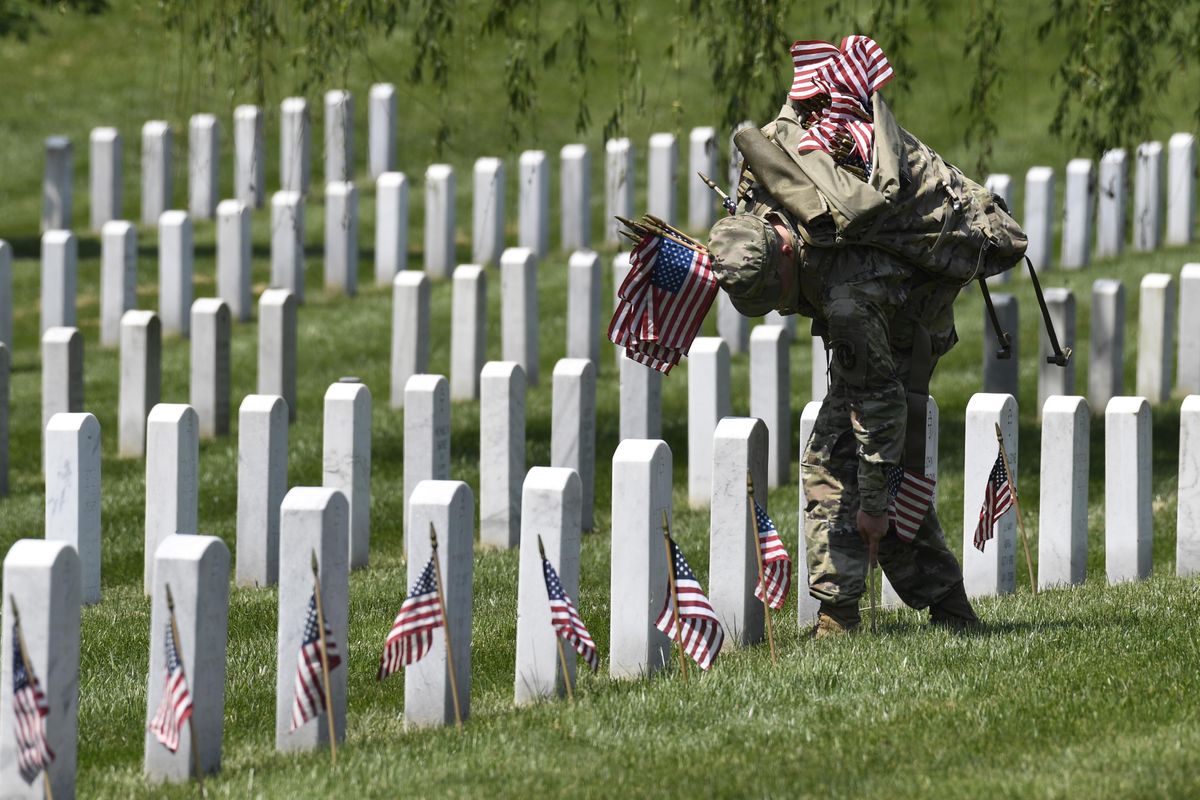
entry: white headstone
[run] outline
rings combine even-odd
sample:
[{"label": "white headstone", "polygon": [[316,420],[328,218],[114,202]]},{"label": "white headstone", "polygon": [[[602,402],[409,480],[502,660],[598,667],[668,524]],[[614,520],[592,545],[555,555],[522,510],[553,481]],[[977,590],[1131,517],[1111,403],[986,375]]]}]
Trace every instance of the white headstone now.
[{"label": "white headstone", "polygon": [[1066,269],[1076,269],[1089,265],[1091,256],[1093,167],[1091,159],[1077,158],[1068,162],[1066,170],[1066,182],[1063,215],[1062,255],[1061,264]]},{"label": "white headstone", "polygon": [[239,408],[238,429],[236,579],[240,586],[271,586],[278,581],[279,555],[280,506],[288,488],[288,405],[281,396],[256,394],[245,396]]},{"label": "white headstone", "polygon": [[[926,428],[924,474],[936,480],[938,475],[939,439],[939,424],[940,414],[938,405],[934,397],[928,396],[926,406]],[[884,608],[900,607],[904,604],[902,600],[885,573],[881,583],[881,603]],[[936,508],[936,491],[931,505]],[[814,619],[817,612],[813,610]]]},{"label": "white headstone", "polygon": [[[222,540],[216,536],[176,535],[165,538],[155,554],[155,582],[151,601],[149,666],[147,680],[146,715],[147,729],[144,733],[144,773],[150,781],[184,782],[199,769],[204,773],[218,772],[221,763],[226,681],[230,552]],[[166,636],[177,635],[177,655],[183,667],[192,701],[192,715],[180,735],[178,750],[172,752],[163,746],[148,728],[161,703],[166,683]],[[174,605],[173,623],[168,606],[168,588]]]},{"label": "white headstone", "polygon": [[553,372],[551,440],[551,466],[573,469],[579,476],[581,483],[581,523],[583,530],[594,530],[594,504],[596,445],[596,371],[594,363],[585,359],[562,359],[557,362]]},{"label": "white headstone", "polygon": [[45,539],[64,542],[74,547],[79,556],[83,603],[99,603],[101,596],[101,435],[99,423],[93,415],[86,413],[60,413],[51,418],[45,432]]},{"label": "white headstone", "polygon": [[766,478],[768,487],[783,486],[790,482],[791,430],[789,341],[786,328],[772,325],[759,325],[752,330],[750,340],[750,415],[763,420],[767,427],[769,440]]},{"label": "white headstone", "polygon": [[525,378],[521,367],[513,362],[502,361],[485,363],[481,373],[480,424],[480,541],[482,545],[506,550],[519,544],[521,485],[526,470],[525,447]]},{"label": "white headstone", "polygon": [[0,340],[0,497],[7,496],[9,489],[9,416],[11,359],[9,346]]},{"label": "white headstone", "polygon": [[396,92],[393,84],[379,83],[371,86],[369,91],[368,124],[369,142],[368,140],[370,177],[375,180],[395,168],[396,152]]},{"label": "white headstone", "polygon": [[144,592],[149,593],[154,585],[154,555],[164,539],[175,534],[196,534],[198,526],[199,431],[197,415],[190,406],[179,404],[158,404],[149,413],[147,430],[145,499]]},{"label": "white headstone", "polygon": [[104,224],[101,240],[100,321],[100,344],[105,347],[114,347],[119,344],[121,320],[124,313],[136,306],[137,235],[135,227],[127,221],[112,221]]},{"label": "white headstone", "polygon": [[767,509],[768,431],[762,420],[753,418],[727,417],[719,422],[712,436],[712,475],[709,556],[710,571],[709,596],[714,611],[727,635],[742,646],[752,644],[763,639],[764,611],[762,602],[753,596],[758,581],[757,526],[747,491],[747,474],[753,475],[756,502]]},{"label": "white headstone", "polygon": [[453,168],[446,164],[434,164],[427,168],[425,175],[425,203],[424,264],[425,272],[433,279],[442,279],[450,277],[456,261],[455,223],[455,202],[456,186]]},{"label": "white headstone", "polygon": [[619,138],[606,140],[605,166],[605,243],[616,244],[621,241],[618,231],[620,226],[615,217],[620,216],[631,219],[634,215],[635,171],[634,152],[631,142],[628,138]]},{"label": "white headstone", "polygon": [[1090,315],[1090,338],[1088,376],[1088,403],[1094,413],[1100,413],[1111,398],[1123,394],[1124,366],[1124,338],[1125,316],[1124,287],[1120,280],[1101,279],[1093,282]]},{"label": "white headstone", "polygon": [[326,187],[325,223],[325,286],[327,290],[335,290],[352,297],[357,291],[359,218],[358,192],[353,183],[349,182],[330,183]]},{"label": "white headstone", "polygon": [[[1039,378],[1038,385],[1038,395],[1039,411],[1044,407],[1047,399],[1055,395],[1073,395],[1075,391],[1075,367],[1077,356],[1073,355],[1065,366],[1058,366],[1047,361],[1053,352],[1050,345],[1048,333],[1043,326],[1040,336],[1041,347],[1038,363]],[[1061,288],[1049,288],[1044,291],[1044,297],[1060,346],[1064,350],[1075,347],[1076,305],[1073,290]]]},{"label": "white headstone", "polygon": [[69,231],[47,231],[41,237],[41,330],[43,334],[52,327],[70,327],[76,325],[76,295],[78,248],[75,236]]},{"label": "white headstone", "polygon": [[1167,199],[1167,245],[1189,244],[1193,240],[1196,205],[1195,191],[1196,151],[1195,137],[1191,134],[1182,132],[1171,135],[1168,144],[1169,153]]},{"label": "white headstone", "polygon": [[231,317],[229,308],[223,301],[215,298],[202,298],[193,303],[191,321],[192,332],[191,343],[190,402],[198,418],[200,435],[206,437],[223,436],[229,434],[231,382]]},{"label": "white headstone", "polygon": [[84,411],[84,354],[82,334],[76,328],[58,327],[47,330],[42,338],[42,430],[56,413],[75,413]]},{"label": "white headstone", "polygon": [[389,285],[396,274],[407,269],[408,253],[409,188],[406,176],[398,172],[384,172],[376,181],[375,234],[375,278],[377,287]]},{"label": "white headstone", "polygon": [[1038,552],[1038,588],[1078,584],[1085,580],[1087,567],[1090,415],[1086,399],[1076,396],[1054,396],[1046,400],[1042,412],[1041,457]]},{"label": "white headstone", "polygon": [[591,243],[591,182],[590,178],[591,162],[587,146],[583,144],[569,144],[562,147],[560,154],[560,189],[562,249],[568,251],[590,248]]},{"label": "white headstone", "polygon": [[163,213],[159,221],[159,313],[164,333],[175,334],[185,337],[190,336],[190,312],[193,296],[194,252],[194,233],[192,221],[186,211],[172,210]]},{"label": "white headstone", "polygon": [[271,286],[289,290],[299,302],[303,301],[306,268],[304,247],[305,231],[305,202],[302,194],[295,191],[279,191],[272,196],[271,247]]},{"label": "white headstone", "polygon": [[261,294],[259,302],[259,327],[257,389],[259,394],[281,396],[287,405],[289,421],[295,421],[297,413],[297,303],[294,294],[286,289],[268,289]]},{"label": "white headstone", "polygon": [[326,91],[324,96],[325,118],[324,123],[325,139],[325,174],[324,178],[326,185],[333,183],[352,182],[354,174],[353,141],[354,118],[352,97],[349,92],[340,90]]},{"label": "white headstone", "polygon": [[524,151],[519,158],[519,221],[518,246],[532,251],[537,258],[543,258],[548,254],[549,228],[549,163],[544,151]]},{"label": "white headstone", "polygon": [[161,326],[157,316],[152,311],[130,310],[121,319],[120,346],[118,428],[118,454],[123,457],[142,458],[145,450],[146,421],[150,411],[160,401],[161,385]]},{"label": "white headstone", "polygon": [[720,292],[718,296],[717,325],[717,333],[726,342],[731,354],[739,354],[747,351],[749,346],[749,319],[738,312],[726,292]]},{"label": "white headstone", "polygon": [[686,364],[688,388],[688,503],[694,507],[705,507],[713,495],[713,433],[722,419],[732,414],[729,349],[722,339],[715,337],[698,337],[693,343]]},{"label": "white headstone", "polygon": [[391,407],[403,408],[405,386],[410,376],[427,372],[429,359],[430,291],[429,281],[423,272],[405,271],[397,274],[393,281],[393,303],[391,353]]},{"label": "white headstone", "polygon": [[245,322],[251,318],[252,303],[251,292],[251,209],[238,200],[225,200],[217,205],[217,296],[227,304],[234,319]]},{"label": "white headstone", "polygon": [[90,224],[92,231],[100,230],[104,223],[122,216],[123,200],[123,148],[121,135],[115,127],[97,127],[90,132],[89,144]]},{"label": "white headstone", "polygon": [[649,213],[659,217],[672,226],[677,223],[677,204],[676,173],[678,157],[678,149],[675,136],[670,133],[655,133],[649,139],[647,205]]},{"label": "white headstone", "polygon": [[290,97],[282,101],[280,123],[280,190],[307,193],[310,184],[311,168],[311,125],[306,98]]},{"label": "white headstone", "polygon": [[1151,273],[1142,277],[1140,289],[1138,344],[1136,389],[1138,395],[1144,397],[1152,404],[1164,403],[1169,397],[1172,385],[1172,374],[1176,308],[1174,280],[1169,274]]},{"label": "white headstone", "polygon": [[41,230],[71,229],[72,224],[73,145],[67,136],[50,136],[45,141],[45,161],[43,177]]},{"label": "white headstone", "polygon": [[441,375],[414,375],[405,387],[405,401],[403,451],[404,508],[403,515],[406,540],[411,529],[419,536],[425,536],[427,531],[410,527],[409,512],[411,496],[417,485],[424,480],[444,480],[450,477],[451,414],[448,383]]},{"label": "white headstone", "polygon": [[1014,484],[1018,467],[1018,448],[1017,403],[1011,395],[982,393],[973,395],[967,406],[964,457],[962,566],[966,591],[972,597],[1006,594],[1015,591],[1017,530],[1015,509],[1002,515],[994,526],[994,537],[984,543],[984,549],[980,552],[973,543],[986,484],[999,451],[995,429],[998,423],[1002,433]]},{"label": "white headstone", "polygon": [[612,476],[609,667],[612,678],[632,678],[648,676],[667,665],[671,659],[670,640],[653,625],[666,602],[668,562],[662,532],[663,513],[671,519],[672,499],[672,454],[665,441],[637,439],[621,441],[613,455]]},{"label": "white headstone", "polygon": [[[614,314],[620,301],[619,297],[620,287],[632,269],[629,260],[629,252],[618,252],[613,258],[612,264],[613,280],[613,308]],[[625,348],[615,344],[614,349],[618,371],[624,358]]]},{"label": "white headstone", "polygon": [[234,139],[235,145],[234,194],[237,200],[249,208],[261,208],[264,202],[265,190],[265,161],[264,124],[262,108],[252,105],[239,105],[234,110]]},{"label": "white headstone", "polygon": [[1200,573],[1200,395],[1190,395],[1183,401],[1180,412],[1180,424],[1178,468],[1176,550],[1176,574],[1181,577],[1190,577]]},{"label": "white headstone", "polygon": [[505,233],[505,171],[502,159],[486,157],[477,159],[474,164],[473,177],[472,254],[473,261],[482,265],[497,265],[504,247]]},{"label": "white headstone", "polygon": [[217,118],[211,114],[195,114],[189,119],[188,136],[188,211],[194,219],[213,219],[219,200],[219,183],[218,179],[220,126]]},{"label": "white headstone", "polygon": [[797,601],[798,627],[802,632],[810,629],[816,624],[820,603],[808,593],[809,581],[808,577],[807,556],[808,549],[806,532],[807,522],[807,501],[804,486],[806,469],[805,464],[808,460],[805,456],[811,435],[823,402],[815,400],[805,404],[800,415],[798,500],[799,498],[797,555],[795,559],[797,581],[795,590]]},{"label": "white headstone", "polygon": [[457,266],[453,274],[452,287],[451,349],[450,392],[454,400],[473,400],[479,398],[479,374],[485,361],[487,333],[487,275],[483,267],[475,264]]},{"label": "white headstone", "polygon": [[371,440],[372,424],[371,415],[372,399],[369,389],[356,378],[342,378],[327,389],[324,399],[323,436],[323,486],[340,490],[349,502],[349,564],[352,569],[365,568],[369,561],[370,517]]},{"label": "white headstone", "polygon": [[1136,153],[1136,170],[1134,200],[1133,239],[1133,250],[1138,251],[1147,251],[1157,249],[1161,243],[1162,221],[1162,144],[1158,142],[1144,142],[1138,146]]},{"label": "white headstone", "polygon": [[[578,609],[579,592],[581,518],[581,489],[579,477],[573,469],[534,467],[529,471],[522,488],[516,643],[515,704],[523,705],[564,692],[563,666],[560,662],[558,636],[552,624],[539,541],[544,545],[546,557],[554,568],[565,592]],[[575,684],[577,654],[572,645],[563,641],[562,649],[565,659],[566,679]]]},{"label": "white headstone", "polygon": [[1012,179],[1010,175],[1006,174],[989,174],[985,180],[985,187],[994,194],[1000,197],[1009,211],[1010,215],[1015,216],[1015,212]]},{"label": "white headstone", "polygon": [[0,660],[0,694],[5,700],[5,713],[0,714],[0,785],[8,798],[45,798],[43,778],[39,776],[32,785],[24,781],[17,763],[15,717],[12,711],[14,664],[14,600],[20,617],[24,656],[32,667],[50,709],[43,723],[48,746],[56,756],[47,769],[52,794],[59,798],[74,798],[77,762],[80,638],[80,567],[78,555],[67,543],[22,539],[14,543],[3,560],[3,629],[0,644],[6,657]]},{"label": "white headstone", "polygon": [[718,152],[715,129],[710,127],[692,128],[689,136],[688,211],[689,227],[693,230],[706,232],[712,225],[716,217],[717,198],[714,192],[702,181],[697,173],[702,172],[711,179],[716,174]]},{"label": "white headstone", "polygon": [[1027,254],[1035,269],[1041,272],[1052,266],[1052,249],[1054,206],[1054,173],[1052,167],[1030,167],[1026,175],[1024,229],[1028,237]]},{"label": "white headstone", "polygon": [[1000,346],[989,318],[985,310],[982,316],[981,323],[984,329],[983,344],[983,391],[988,393],[1007,394],[1017,397],[1019,385],[1019,311],[1017,298],[1013,295],[996,293],[991,296],[1001,329],[1010,336],[1011,346],[1011,356],[1006,359],[997,358]]},{"label": "white headstone", "polygon": [[568,264],[568,282],[567,335],[566,354],[568,358],[582,358],[592,360],[598,369],[600,346],[599,338],[602,322],[600,316],[601,278],[600,256],[592,250],[579,250],[571,254]]},{"label": "white headstone", "polygon": [[787,344],[795,340],[797,333],[797,326],[798,316],[794,314],[783,315],[778,310],[772,310],[762,317],[761,325],[781,327],[785,329],[787,336]]},{"label": "white headstone", "polygon": [[823,401],[827,394],[829,385],[829,357],[823,337],[813,334],[811,341],[811,396],[814,401]]},{"label": "white headstone", "polygon": [[[280,535],[275,726],[275,748],[285,752],[309,750],[329,746],[328,714],[332,715],[336,740],[341,741],[345,736],[348,666],[348,606],[350,511],[346,497],[338,490],[326,487],[295,487],[286,494],[280,507]],[[318,706],[324,710],[292,732],[292,714],[299,652],[316,583],[312,565],[313,557],[317,560],[323,620],[342,663],[330,670],[328,685],[331,707],[325,706],[323,697]],[[317,685],[325,688],[324,680],[319,677]]]},{"label": "white headstone", "polygon": [[1126,230],[1127,180],[1126,153],[1122,148],[1105,151],[1099,163],[1097,215],[1097,232],[1096,255],[1102,257],[1118,255],[1124,251]]},{"label": "white headstone", "polygon": [[448,627],[432,631],[432,643],[424,658],[404,670],[405,689],[404,720],[409,728],[452,725],[455,715],[445,637],[449,633],[461,714],[464,722],[469,715],[471,692],[471,641],[473,598],[474,499],[466,483],[446,480],[426,480],[417,485],[410,500],[412,536],[406,536],[408,586],[415,584],[431,557],[430,527],[436,532],[444,599],[444,608]]},{"label": "white headstone", "polygon": [[538,271],[537,257],[530,249],[522,248],[507,248],[501,257],[501,323],[502,355],[504,360],[513,361],[521,365],[531,386],[538,384],[539,340],[539,310],[537,285]]},{"label": "white headstone", "polygon": [[619,442],[628,439],[658,439],[662,430],[661,417],[662,373],[638,363],[623,356],[620,361],[619,392]]},{"label": "white headstone", "polygon": [[1153,533],[1151,455],[1151,419],[1149,403],[1142,397],[1116,397],[1109,401],[1105,411],[1105,562],[1109,584],[1148,577],[1151,571]]},{"label": "white headstone", "polygon": [[1200,393],[1200,263],[1190,263],[1183,266],[1180,273],[1179,290],[1179,306],[1178,363],[1176,379],[1176,386],[1189,394]]},{"label": "white headstone", "polygon": [[141,221],[143,225],[154,225],[162,213],[172,207],[173,177],[172,130],[166,121],[149,121],[142,126],[142,155],[141,164],[142,176]]}]

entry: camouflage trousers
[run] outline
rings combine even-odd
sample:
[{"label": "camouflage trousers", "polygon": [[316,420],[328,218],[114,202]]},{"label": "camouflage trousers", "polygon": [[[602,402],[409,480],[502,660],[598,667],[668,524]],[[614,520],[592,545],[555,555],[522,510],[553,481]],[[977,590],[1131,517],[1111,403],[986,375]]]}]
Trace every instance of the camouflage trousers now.
[{"label": "camouflage trousers", "polygon": [[[833,605],[856,605],[865,591],[868,568],[868,551],[856,528],[856,515],[859,508],[857,443],[851,427],[850,405],[836,380],[821,408],[803,456],[803,486],[807,503],[805,527],[810,594],[820,601]],[[879,543],[879,563],[898,595],[910,607],[921,609],[939,601],[963,578],[959,562],[948,548],[934,508],[929,509],[912,543],[902,542],[892,531]]]}]

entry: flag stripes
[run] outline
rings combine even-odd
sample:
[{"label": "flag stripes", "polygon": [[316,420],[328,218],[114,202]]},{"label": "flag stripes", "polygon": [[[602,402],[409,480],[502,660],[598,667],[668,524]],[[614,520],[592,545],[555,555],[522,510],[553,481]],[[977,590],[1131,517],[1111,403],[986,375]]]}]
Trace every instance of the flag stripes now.
[{"label": "flag stripes", "polygon": [[679,629],[676,628],[669,584],[664,608],[655,622],[656,627],[673,641],[681,641],[683,650],[691,658],[704,670],[709,669],[719,653],[723,643],[724,634],[711,605],[680,549],[673,540],[669,540],[673,563],[668,567],[674,570],[675,590],[678,600]]},{"label": "flag stripes", "polygon": [[898,537],[907,542],[911,542],[916,535],[934,499],[936,490],[936,479],[927,476],[922,473],[896,466],[889,471],[887,488],[889,496],[888,516],[890,521],[894,526]]},{"label": "flag stripes", "polygon": [[[325,708],[324,679],[321,660],[322,643],[319,628],[315,588],[308,605],[303,636],[297,659],[297,673],[294,681],[291,732],[318,716]],[[341,664],[340,652],[326,623],[324,630],[324,646],[330,672]]]},{"label": "flag stripes", "polygon": [[193,703],[183,666],[179,657],[172,624],[169,618],[166,624],[165,638],[164,687],[161,700],[149,728],[157,740],[173,753],[178,751],[182,729],[193,713]]},{"label": "flag stripes", "polygon": [[753,501],[755,514],[758,541],[763,564],[763,576],[756,586],[753,596],[762,601],[764,597],[764,582],[768,607],[776,610],[782,608],[789,593],[792,573],[792,562],[782,542],[774,523],[756,501]]},{"label": "flag stripes", "polygon": [[595,672],[599,667],[599,657],[595,643],[571,600],[566,593],[556,572],[550,562],[543,555],[542,560],[544,580],[547,588],[552,624],[558,636],[571,645]]},{"label": "flag stripes", "polygon": [[432,646],[433,630],[443,626],[443,612],[437,589],[434,559],[431,557],[400,609],[386,638],[377,678],[381,680],[401,668],[415,663],[425,656]]},{"label": "flag stripes", "polygon": [[994,527],[1000,517],[1013,506],[1013,498],[1008,474],[1002,453],[998,453],[988,477],[978,523],[974,535],[974,546],[982,552],[986,542],[994,537]]},{"label": "flag stripes", "polygon": [[22,649],[22,636],[19,622],[13,622],[13,671],[12,675],[14,727],[16,742],[16,758],[19,772],[26,783],[31,785],[40,773],[56,758],[46,737],[45,720],[50,711],[48,701],[35,675],[26,666],[26,656]]}]

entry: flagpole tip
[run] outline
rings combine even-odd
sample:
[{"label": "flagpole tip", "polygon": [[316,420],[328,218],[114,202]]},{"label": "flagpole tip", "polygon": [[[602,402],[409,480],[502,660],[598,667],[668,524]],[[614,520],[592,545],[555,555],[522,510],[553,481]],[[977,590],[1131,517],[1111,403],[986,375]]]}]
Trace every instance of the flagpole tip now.
[{"label": "flagpole tip", "polygon": [[431,545],[434,550],[438,549],[437,548],[437,543],[436,534],[434,526],[431,521],[429,527]]},{"label": "flagpole tip", "polygon": [[317,576],[319,572],[319,563],[315,548],[311,552],[311,569],[314,575]]},{"label": "flagpole tip", "polygon": [[545,556],[545,552],[543,542],[541,536],[537,534],[537,539],[540,557],[541,556],[544,560]]},{"label": "flagpole tip", "polygon": [[662,529],[664,536],[669,536],[669,524],[668,513],[665,507],[662,511]]},{"label": "flagpole tip", "polygon": [[168,609],[172,614],[174,611],[174,606],[173,595],[169,585],[169,583],[164,583],[164,585]]}]

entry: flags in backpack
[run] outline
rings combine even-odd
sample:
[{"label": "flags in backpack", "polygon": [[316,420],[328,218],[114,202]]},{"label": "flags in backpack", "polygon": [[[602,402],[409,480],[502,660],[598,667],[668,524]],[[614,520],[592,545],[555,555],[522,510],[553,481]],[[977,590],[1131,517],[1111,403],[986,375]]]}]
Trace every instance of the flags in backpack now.
[{"label": "flags in backpack", "polygon": [[559,637],[570,644],[595,672],[599,667],[599,658],[595,643],[571,600],[564,590],[560,579],[550,561],[543,556],[542,561],[544,577],[548,595],[552,625]]},{"label": "flags in backpack", "polygon": [[894,526],[898,537],[906,542],[911,542],[916,535],[933,501],[936,491],[936,479],[927,476],[920,472],[895,465],[889,472],[887,487],[889,497],[888,510],[889,520]]},{"label": "flags in backpack", "polygon": [[678,598],[679,632],[675,626],[671,594],[668,586],[664,608],[655,622],[656,627],[672,640],[681,642],[683,650],[704,670],[708,670],[719,653],[723,642],[724,634],[713,609],[683,553],[673,539],[669,539],[672,563],[668,567],[674,571],[675,592]]},{"label": "flags in backpack", "polygon": [[386,638],[377,678],[381,680],[401,668],[417,662],[428,652],[432,644],[433,630],[443,626],[443,614],[438,592],[434,561],[431,557],[402,605]]},{"label": "flags in backpack", "polygon": [[754,596],[763,601],[765,584],[766,602],[770,608],[777,610],[783,606],[790,589],[792,570],[792,562],[780,538],[775,524],[755,500],[754,505],[758,543],[761,553],[763,568],[762,578],[756,586]]},{"label": "flags in backpack", "polygon": [[31,785],[39,774],[48,767],[55,757],[47,739],[45,729],[45,719],[49,713],[48,702],[32,669],[26,667],[26,656],[22,648],[20,622],[13,622],[13,670],[12,674],[14,729],[16,740],[16,758],[19,771],[26,783]]},{"label": "flags in backpack", "polygon": [[182,662],[179,656],[172,623],[168,619],[164,641],[165,652],[164,671],[165,680],[161,701],[149,727],[157,740],[173,753],[178,751],[182,729],[193,713],[193,703]]},{"label": "flags in backpack", "polygon": [[297,672],[294,684],[291,731],[295,730],[316,717],[325,707],[325,684],[322,666],[321,649],[324,645],[329,671],[335,669],[341,662],[339,650],[326,623],[321,637],[316,600],[315,588],[308,604],[304,630],[297,658]]},{"label": "flags in backpack", "polygon": [[974,546],[982,552],[986,542],[994,537],[994,527],[1001,516],[1013,506],[1012,492],[1007,471],[1002,453],[998,454],[988,477],[978,523],[974,535]]}]

